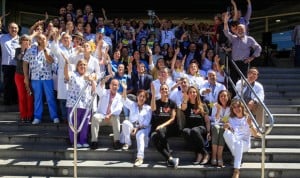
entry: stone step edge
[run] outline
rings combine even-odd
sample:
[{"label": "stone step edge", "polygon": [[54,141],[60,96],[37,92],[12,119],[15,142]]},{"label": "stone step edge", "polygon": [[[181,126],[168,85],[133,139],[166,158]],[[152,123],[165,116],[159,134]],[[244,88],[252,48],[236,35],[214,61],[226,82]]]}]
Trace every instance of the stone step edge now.
[{"label": "stone step edge", "polygon": [[[51,160],[37,160],[15,159],[0,159],[0,166],[6,166],[37,167],[38,164],[40,168],[41,167],[74,167],[73,160],[61,160],[57,161]],[[133,163],[129,161],[128,162],[122,161],[124,162],[116,161],[97,161],[77,160],[77,167],[94,167],[117,168],[133,168]],[[299,170],[299,163],[265,163],[265,169],[295,170],[293,169]],[[199,168],[207,170],[215,170],[220,168],[215,168],[210,166],[204,165],[191,165],[190,162],[183,162],[185,163],[179,164],[178,169],[190,169]],[[140,168],[149,168],[147,167],[156,168],[165,168],[166,166],[164,161],[154,162],[149,161],[143,164]],[[241,169],[261,169],[261,163],[255,163],[243,162]],[[232,166],[227,166],[222,169],[228,169],[232,170]]]},{"label": "stone step edge", "polygon": [[[32,145],[34,146],[30,147],[30,144],[26,145],[14,144],[1,144],[0,147],[0,151],[8,150],[13,151],[30,151],[49,152],[53,151],[58,152],[72,152],[74,151],[73,147],[48,147],[38,146]],[[100,147],[96,150],[92,150],[88,148],[81,148],[77,149],[79,153],[80,152],[113,152],[136,153],[136,146],[135,146],[130,149],[126,151],[122,151],[121,149],[117,150],[115,150],[110,147],[107,147],[103,146],[105,147]],[[300,149],[298,148],[266,148],[265,151],[266,154],[276,153],[283,154],[300,154]],[[248,153],[261,153],[263,149],[259,148],[251,148]],[[145,149],[145,153],[147,152],[151,153],[152,152],[157,152],[156,149],[151,146],[151,147]],[[187,153],[191,153],[194,151],[186,150],[175,150],[176,152]]]}]

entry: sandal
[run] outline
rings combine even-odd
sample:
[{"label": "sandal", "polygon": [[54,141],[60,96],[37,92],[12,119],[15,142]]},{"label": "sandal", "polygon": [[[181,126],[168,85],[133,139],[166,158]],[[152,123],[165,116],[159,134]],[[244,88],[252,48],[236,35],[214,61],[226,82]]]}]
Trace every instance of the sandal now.
[{"label": "sandal", "polygon": [[202,155],[203,154],[198,153],[196,159],[193,163],[195,165],[199,164],[203,158]]},{"label": "sandal", "polygon": [[200,165],[204,165],[207,164],[210,158],[209,154],[207,153],[206,153],[203,158],[201,162],[200,161]]},{"label": "sandal", "polygon": [[240,171],[237,169],[235,169],[233,173],[233,174],[232,178],[239,178]]},{"label": "sandal", "polygon": [[219,168],[220,167],[222,168],[225,167],[223,161],[224,160],[218,160],[217,162],[219,163],[217,164]]},{"label": "sandal", "polygon": [[216,159],[212,159],[211,162],[212,167],[213,166],[217,166],[217,160]]}]

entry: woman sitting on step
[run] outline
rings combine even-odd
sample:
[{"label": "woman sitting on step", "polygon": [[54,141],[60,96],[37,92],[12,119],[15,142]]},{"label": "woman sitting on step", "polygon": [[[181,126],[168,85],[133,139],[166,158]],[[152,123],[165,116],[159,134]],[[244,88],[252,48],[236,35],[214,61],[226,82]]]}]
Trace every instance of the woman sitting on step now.
[{"label": "woman sitting on step", "polygon": [[179,158],[175,158],[172,156],[170,147],[168,141],[168,137],[173,136],[177,136],[179,132],[178,127],[176,120],[176,104],[169,99],[169,88],[167,84],[161,84],[159,93],[160,91],[161,98],[157,100],[155,98],[155,87],[152,81],[151,86],[151,91],[152,95],[151,104],[151,108],[153,113],[151,121],[151,140],[158,152],[160,152],[166,160],[167,166],[172,167],[176,169],[179,163]]},{"label": "woman sitting on step", "polygon": [[230,113],[231,95],[229,91],[227,90],[221,90],[218,95],[218,101],[217,101],[212,108],[211,120],[212,124],[211,131],[212,129],[212,150],[211,165],[213,166],[224,167],[223,158],[223,153],[225,142],[223,135],[224,131],[224,130],[223,126],[225,122],[228,122],[229,115]]},{"label": "woman sitting on step", "polygon": [[152,113],[151,108],[149,105],[145,104],[148,98],[148,94],[146,90],[139,90],[137,93],[137,101],[135,102],[127,98],[127,92],[126,94],[127,86],[126,82],[122,82],[121,84],[123,88],[123,98],[122,100],[124,107],[128,108],[130,112],[129,119],[130,120],[124,120],[122,124],[122,129],[120,137],[120,142],[124,144],[122,148],[124,150],[128,150],[131,145],[131,136],[135,136],[136,137],[137,147],[137,157],[134,164],[137,167],[142,165],[143,164],[144,154],[144,149],[148,146],[148,142],[149,138],[148,138],[150,130],[150,124]]},{"label": "woman sitting on step", "polygon": [[230,114],[229,121],[223,125],[225,130],[223,135],[226,143],[234,157],[234,172],[232,178],[239,178],[239,174],[240,174],[239,170],[241,166],[242,156],[243,156],[243,152],[248,152],[251,146],[251,134],[256,135],[257,135],[257,131],[253,126],[252,120],[251,119],[246,112],[243,103],[239,100],[236,99],[231,102],[230,110]]},{"label": "woman sitting on step", "polygon": [[185,114],[186,122],[185,126],[183,130],[183,136],[187,143],[192,145],[196,155],[196,160],[192,163],[199,164],[203,165],[208,163],[209,159],[209,154],[206,149],[206,143],[211,139],[210,134],[210,122],[208,114],[208,109],[206,104],[201,101],[199,90],[194,86],[189,86],[187,93],[184,93],[183,100],[182,105],[181,103],[181,108]]}]

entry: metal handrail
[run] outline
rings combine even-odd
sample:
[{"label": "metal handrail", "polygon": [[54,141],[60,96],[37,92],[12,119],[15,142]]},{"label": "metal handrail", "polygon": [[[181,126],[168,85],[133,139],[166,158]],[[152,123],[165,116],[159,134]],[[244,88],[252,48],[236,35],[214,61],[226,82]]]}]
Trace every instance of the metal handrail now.
[{"label": "metal handrail", "polygon": [[[80,92],[79,96],[75,103],[73,108],[72,109],[70,113],[70,116],[68,120],[69,122],[69,126],[74,133],[77,132],[78,134],[81,130],[83,126],[84,121],[85,121],[88,114],[88,112],[86,112],[85,111],[84,119],[79,127],[79,129],[76,128],[78,127],[74,127],[74,125],[71,118],[72,118],[74,113],[76,112],[78,104],[82,97],[86,89],[90,84],[89,81],[82,89]],[[92,98],[90,102],[89,104],[88,102],[88,107],[87,111],[90,109],[91,109],[93,101],[96,95],[96,93],[94,93],[92,94]],[[101,81],[105,75],[105,72],[101,72],[98,80],[99,81]],[[98,83],[100,82],[96,82]]]},{"label": "metal handrail", "polygon": [[265,138],[267,134],[269,134],[274,126],[274,117],[266,106],[257,95],[250,84],[249,83],[246,78],[240,70],[239,68],[233,60],[230,60],[232,63],[235,69],[239,74],[242,79],[240,80],[242,81],[246,83],[246,84],[250,89],[253,94],[254,94],[258,101],[262,106],[264,110],[268,115],[269,121],[269,125],[267,130],[265,132],[265,113],[262,121],[262,128],[260,128],[256,121],[256,120],[252,113],[248,107],[243,97],[243,96],[240,95],[236,88],[236,86],[234,82],[233,82],[231,78],[228,74],[228,57],[227,55],[226,66],[226,71],[224,71],[225,75],[226,75],[227,81],[229,81],[236,93],[240,98],[245,107],[249,114],[252,121],[253,121],[256,128],[259,132],[261,135],[261,141],[262,139],[261,146],[262,150],[261,163],[261,178],[264,178],[265,170],[265,146],[266,148],[265,142]]},{"label": "metal handrail", "polygon": [[[83,120],[80,125],[78,129],[74,125],[72,119],[73,115],[75,116],[74,112],[75,114],[77,111],[77,107],[86,89],[90,84],[88,82],[80,92],[80,94],[74,105],[74,106],[71,111],[68,119],[69,126],[71,130],[75,133],[79,133],[81,130],[83,126],[83,124],[87,117],[88,113],[87,111],[90,110],[88,109],[87,110],[85,113]],[[94,93],[92,94],[92,98],[90,102],[89,104],[88,102],[88,108],[92,108],[91,107],[93,102],[94,97],[95,99],[96,94]],[[74,116],[74,120],[76,119]]]},{"label": "metal handrail", "polygon": [[[241,99],[243,103],[246,107],[247,111],[249,112],[252,119],[252,121],[254,121],[255,126],[261,134],[266,134],[266,135],[270,133],[274,125],[274,118],[272,113],[271,115],[271,113],[267,107],[264,103],[258,96],[255,92],[250,84],[247,80],[246,78],[240,70],[236,64],[232,59],[231,61],[232,63],[235,68],[239,74],[242,79],[241,80],[249,87],[251,91],[255,96],[258,101],[259,105],[260,103],[264,109],[269,117],[269,126],[266,131],[264,130],[265,122],[265,117],[263,117],[263,119],[262,130],[259,126],[256,121],[254,116],[251,114],[250,110],[247,106],[246,102],[244,101],[243,96],[239,95],[239,93],[237,92],[235,87],[232,88],[234,88],[234,89]],[[236,86],[235,85],[231,79],[232,78],[228,77],[229,80],[232,85],[233,86]],[[226,75],[228,75],[227,73]]]},{"label": "metal handrail", "polygon": [[[84,92],[90,84],[90,82],[88,82],[80,92],[80,94],[78,98],[75,103],[75,104],[70,113],[68,120],[69,126],[72,131],[73,131],[74,139],[74,147],[73,151],[74,155],[73,158],[74,170],[73,177],[76,178],[77,178],[77,137],[78,133],[82,130],[83,125],[86,121],[88,114],[92,106],[93,101],[96,95],[95,92],[92,94],[92,98],[90,102],[88,104],[88,108],[85,113],[82,121],[78,129],[77,126],[77,107],[84,93]],[[74,116],[74,125],[72,119]]]}]

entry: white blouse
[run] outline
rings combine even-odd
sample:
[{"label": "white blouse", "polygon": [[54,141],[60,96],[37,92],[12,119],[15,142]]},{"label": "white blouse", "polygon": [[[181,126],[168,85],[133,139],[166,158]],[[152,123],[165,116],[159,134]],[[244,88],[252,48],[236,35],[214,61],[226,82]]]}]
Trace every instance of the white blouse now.
[{"label": "white blouse", "polygon": [[143,106],[141,110],[139,110],[137,103],[132,101],[127,98],[126,99],[122,98],[122,102],[124,106],[130,110],[129,121],[132,123],[138,123],[139,126],[142,126],[146,128],[150,128],[150,123],[152,115],[151,107],[149,105],[145,104]]},{"label": "white blouse", "polygon": [[251,132],[249,126],[247,122],[247,118],[245,116],[241,118],[233,117],[229,118],[229,123],[237,140],[242,140],[246,142],[250,149],[250,144]]}]

